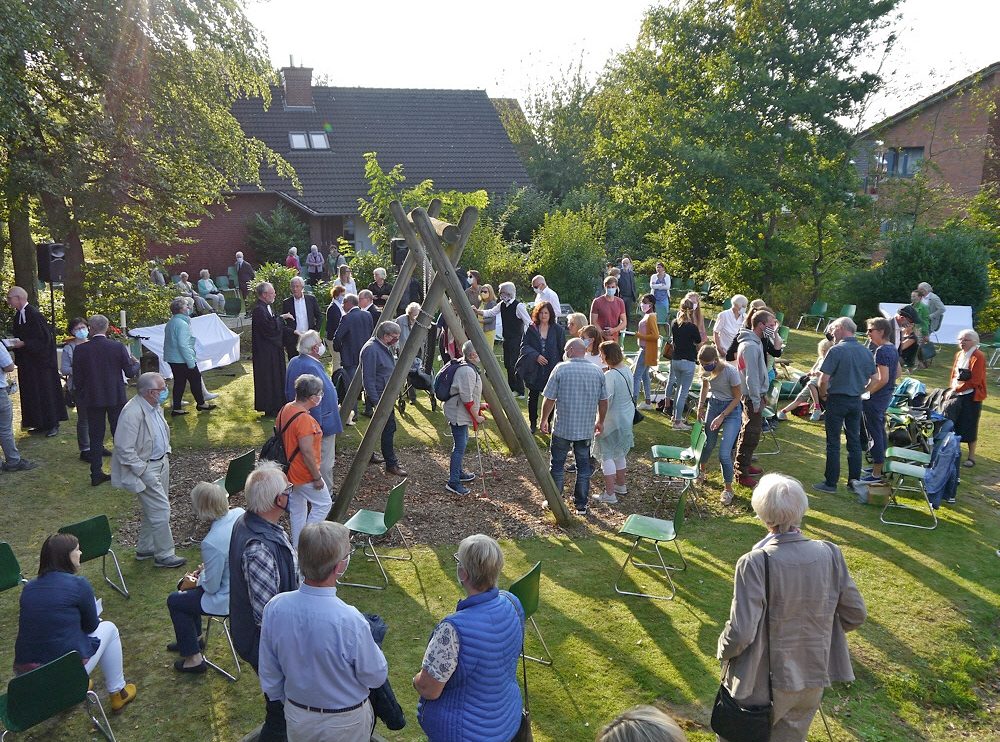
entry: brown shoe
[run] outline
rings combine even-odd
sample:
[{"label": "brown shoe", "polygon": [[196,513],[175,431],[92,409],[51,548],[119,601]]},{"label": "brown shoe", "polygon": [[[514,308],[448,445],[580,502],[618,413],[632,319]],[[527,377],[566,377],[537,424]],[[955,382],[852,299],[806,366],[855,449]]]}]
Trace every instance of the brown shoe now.
[{"label": "brown shoe", "polygon": [[398,465],[390,466],[386,467],[386,473],[392,475],[400,477],[406,477],[407,473],[402,467]]}]

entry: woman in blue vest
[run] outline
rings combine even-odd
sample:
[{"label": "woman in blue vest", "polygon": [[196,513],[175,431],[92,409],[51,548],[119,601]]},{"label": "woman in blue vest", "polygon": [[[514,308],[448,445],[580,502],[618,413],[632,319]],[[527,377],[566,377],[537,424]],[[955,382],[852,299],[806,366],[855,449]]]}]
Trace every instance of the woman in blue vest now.
[{"label": "woman in blue vest", "polygon": [[472,739],[482,742],[509,742],[519,729],[523,702],[517,680],[517,665],[523,641],[524,613],[516,597],[497,588],[497,579],[503,567],[503,554],[497,542],[484,534],[476,534],[463,539],[455,556],[457,577],[468,597],[459,602],[456,612],[444,618],[433,631],[419,672],[412,681],[420,696],[417,719],[430,742],[461,742]]}]

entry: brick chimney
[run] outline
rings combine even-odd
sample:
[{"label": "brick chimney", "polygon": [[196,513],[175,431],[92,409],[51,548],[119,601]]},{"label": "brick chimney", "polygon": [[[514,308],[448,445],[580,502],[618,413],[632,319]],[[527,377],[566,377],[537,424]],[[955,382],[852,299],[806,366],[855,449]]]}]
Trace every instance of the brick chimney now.
[{"label": "brick chimney", "polygon": [[312,68],[290,66],[281,69],[284,95],[284,103],[286,107],[314,107],[312,92]]}]

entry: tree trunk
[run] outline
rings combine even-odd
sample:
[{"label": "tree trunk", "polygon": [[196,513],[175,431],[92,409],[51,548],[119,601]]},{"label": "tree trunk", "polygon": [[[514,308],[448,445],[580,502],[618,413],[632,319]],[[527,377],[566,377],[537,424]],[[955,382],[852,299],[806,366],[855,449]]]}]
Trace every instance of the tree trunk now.
[{"label": "tree trunk", "polygon": [[823,224],[825,219],[825,215],[820,215],[817,219],[816,225],[817,237],[817,243],[816,254],[811,266],[812,283],[811,302],[817,302],[819,294],[821,273],[820,272],[822,262],[824,258],[823,233]]},{"label": "tree trunk", "polygon": [[21,286],[27,293],[29,302],[37,307],[37,258],[35,244],[31,236],[29,199],[26,194],[8,194],[9,230],[15,281],[16,285]]}]

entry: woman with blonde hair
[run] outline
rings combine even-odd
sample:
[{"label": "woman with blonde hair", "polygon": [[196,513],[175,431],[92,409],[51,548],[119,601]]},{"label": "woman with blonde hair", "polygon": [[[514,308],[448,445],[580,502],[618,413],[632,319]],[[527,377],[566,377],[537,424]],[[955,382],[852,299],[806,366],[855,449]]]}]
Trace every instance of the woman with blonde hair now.
[{"label": "woman with blonde hair", "polygon": [[623,712],[598,733],[595,742],[686,742],[687,738],[685,734],[677,724],[667,713],[656,707],[648,705],[639,705]]},{"label": "woman with blonde hair", "polygon": [[694,306],[690,299],[684,298],[681,302],[676,317],[670,328],[673,347],[673,352],[670,364],[670,372],[665,391],[667,399],[673,398],[673,421],[672,426],[674,430],[686,431],[691,429],[684,421],[684,414],[688,393],[692,384],[696,367],[697,349],[702,339],[700,329],[695,325],[693,316]]},{"label": "woman with blonde hair", "polygon": [[351,269],[349,265],[342,265],[339,269],[337,278],[334,282],[334,286],[342,286],[345,290],[345,294],[358,294],[357,284],[353,278]]},{"label": "woman with blonde hair", "polygon": [[596,501],[611,504],[618,503],[617,495],[627,495],[626,479],[626,457],[634,446],[633,420],[634,410],[632,376],[628,373],[622,349],[616,341],[606,340],[600,344],[600,355],[607,368],[604,375],[606,388],[608,393],[607,408],[603,430],[595,436],[597,461],[601,461],[605,484],[605,494],[594,497]]},{"label": "woman with blonde hair", "polygon": [[[697,418],[705,423],[706,442],[702,452],[702,470],[721,434],[722,441],[719,447],[719,458],[724,480],[724,489],[720,498],[723,505],[729,505],[734,499],[732,484],[735,473],[732,453],[740,431],[742,420],[742,379],[738,370],[720,358],[714,345],[706,344],[698,351],[698,360],[703,371],[701,388],[697,410]],[[707,398],[708,402],[707,411],[705,404]]]},{"label": "woman with blonde hair", "polygon": [[699,328],[701,335],[701,342],[706,342],[708,338],[702,306],[701,296],[698,292],[692,291],[686,294],[684,298],[692,302],[693,308],[692,319],[695,325]]},{"label": "woman with blonde hair", "polygon": [[835,344],[826,337],[818,342],[817,351],[817,358],[810,370],[799,382],[803,387],[792,401],[777,412],[777,419],[782,421],[787,420],[788,414],[804,404],[810,403],[810,420],[815,422],[820,420],[822,416],[822,410],[818,390],[821,373],[820,368],[829,350]]},{"label": "woman with blonde hair", "polygon": [[583,329],[587,326],[588,322],[587,318],[583,313],[577,312],[573,312],[567,316],[567,334],[568,338],[579,337]]},{"label": "woman with blonde hair", "polygon": [[[478,307],[484,311],[494,308],[497,304],[497,297],[491,284],[486,284],[480,285],[478,293]],[[496,332],[496,315],[488,317],[483,315],[479,315],[480,322],[487,340],[488,345],[492,348],[494,344]]]}]

